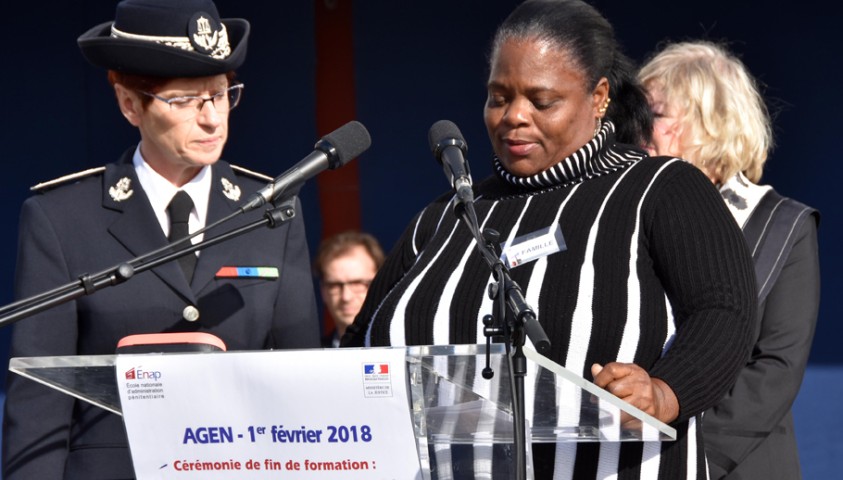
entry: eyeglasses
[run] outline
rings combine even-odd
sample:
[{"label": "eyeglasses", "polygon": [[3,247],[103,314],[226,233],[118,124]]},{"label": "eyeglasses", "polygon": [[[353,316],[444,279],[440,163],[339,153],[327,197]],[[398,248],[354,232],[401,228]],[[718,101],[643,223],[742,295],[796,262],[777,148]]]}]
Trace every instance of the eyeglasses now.
[{"label": "eyeglasses", "polygon": [[241,97],[244,84],[235,84],[210,96],[180,96],[169,98],[165,98],[153,93],[138,91],[140,93],[166,103],[172,111],[197,114],[203,109],[206,102],[211,101],[214,107],[218,113],[226,113],[234,109],[239,103]]},{"label": "eyeglasses", "polygon": [[323,281],[322,285],[329,294],[334,295],[340,294],[345,287],[353,294],[357,295],[366,293],[371,283],[371,280],[356,279],[345,282],[335,282]]}]

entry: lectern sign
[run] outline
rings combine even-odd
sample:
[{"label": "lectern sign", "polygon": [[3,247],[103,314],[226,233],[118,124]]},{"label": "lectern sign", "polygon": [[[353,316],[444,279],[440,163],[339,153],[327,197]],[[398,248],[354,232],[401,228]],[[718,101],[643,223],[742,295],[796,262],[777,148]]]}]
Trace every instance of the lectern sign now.
[{"label": "lectern sign", "polygon": [[150,354],[117,356],[116,371],[123,415],[131,447],[134,466],[138,479],[412,479],[421,476],[406,387],[405,353],[403,349],[368,349],[364,350],[323,350],[215,353],[211,354]]}]

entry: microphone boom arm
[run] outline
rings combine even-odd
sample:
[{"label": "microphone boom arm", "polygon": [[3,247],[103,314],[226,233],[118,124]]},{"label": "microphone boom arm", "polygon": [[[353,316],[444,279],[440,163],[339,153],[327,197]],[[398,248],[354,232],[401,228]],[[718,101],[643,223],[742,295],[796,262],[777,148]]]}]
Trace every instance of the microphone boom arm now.
[{"label": "microphone boom arm", "polygon": [[526,338],[530,339],[539,353],[546,354],[550,349],[550,343],[533,310],[527,303],[519,286],[511,277],[498,252],[497,241],[500,235],[489,228],[481,234],[474,204],[474,196],[468,164],[465,158],[467,146],[458,128],[449,120],[440,120],[431,127],[428,136],[429,145],[436,159],[442,166],[455,193],[454,202],[454,213],[469,229],[475,240],[477,249],[487,264],[496,282],[489,285],[489,295],[493,302],[493,314],[483,317],[484,331],[486,338],[486,364],[482,372],[483,378],[490,379],[494,374],[490,366],[490,343],[493,336],[507,336],[506,351],[511,373],[510,380],[514,427],[514,442],[516,450],[516,479],[526,480],[526,431],[524,381],[527,371],[527,362],[523,350]]}]

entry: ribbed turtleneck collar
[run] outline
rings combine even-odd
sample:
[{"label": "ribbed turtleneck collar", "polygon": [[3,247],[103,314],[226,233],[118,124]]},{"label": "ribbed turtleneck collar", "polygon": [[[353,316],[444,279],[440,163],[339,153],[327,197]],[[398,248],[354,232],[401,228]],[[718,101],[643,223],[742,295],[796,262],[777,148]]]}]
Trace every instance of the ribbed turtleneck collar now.
[{"label": "ribbed turtleneck collar", "polygon": [[496,175],[504,181],[510,184],[531,189],[540,189],[578,183],[582,181],[616,171],[645,157],[647,153],[627,148],[615,148],[615,128],[612,122],[606,121],[597,135],[585,145],[568,157],[544,171],[531,176],[524,177],[516,176],[507,171],[497,157],[494,158],[494,170]]}]

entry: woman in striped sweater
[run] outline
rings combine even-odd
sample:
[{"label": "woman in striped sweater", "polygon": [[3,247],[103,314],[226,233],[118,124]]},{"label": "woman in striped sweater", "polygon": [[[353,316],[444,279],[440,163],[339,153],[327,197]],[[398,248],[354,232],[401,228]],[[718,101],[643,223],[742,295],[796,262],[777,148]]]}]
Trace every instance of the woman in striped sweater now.
[{"label": "woman in striped sweater", "polygon": [[[494,175],[474,186],[479,225],[499,231],[506,255],[516,237],[559,227],[566,248],[510,269],[511,278],[520,285],[552,343],[548,357],[677,429],[676,442],[652,442],[540,444],[532,446],[535,478],[619,478],[705,479],[707,471],[699,427],[700,413],[715,403],[729,388],[748,353],[750,319],[754,316],[754,282],[751,261],[742,237],[712,185],[700,172],[680,159],[653,157],[634,145],[647,144],[653,122],[645,96],[627,59],[621,54],[610,25],[595,9],[578,0],[529,0],[518,7],[499,28],[492,45],[485,120],[495,152]],[[406,230],[373,283],[361,313],[344,338],[344,345],[474,344],[484,342],[482,317],[493,310],[485,291],[493,279],[468,230],[453,214],[453,196],[444,194],[419,213]]]}]

